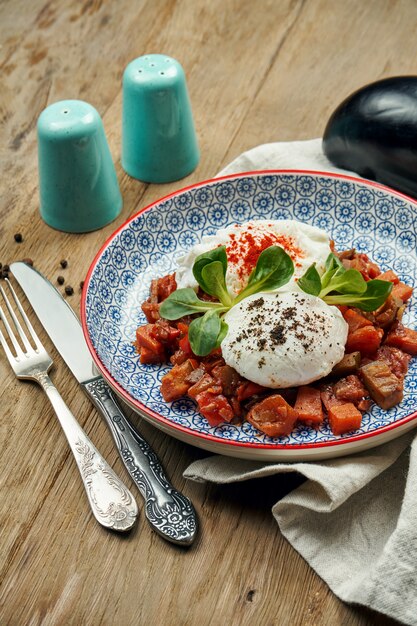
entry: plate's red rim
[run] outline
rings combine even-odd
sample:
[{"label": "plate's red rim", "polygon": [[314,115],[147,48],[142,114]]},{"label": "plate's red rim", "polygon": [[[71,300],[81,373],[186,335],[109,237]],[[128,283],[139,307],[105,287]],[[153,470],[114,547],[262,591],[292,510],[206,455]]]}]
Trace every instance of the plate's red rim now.
[{"label": "plate's red rim", "polygon": [[235,441],[222,439],[214,435],[192,430],[174,422],[149,408],[141,402],[132,397],[113,377],[101,361],[94,348],[88,332],[86,318],[86,300],[88,288],[92,274],[99,260],[112,241],[135,219],[140,215],[150,210],[155,206],[185,192],[204,186],[226,180],[263,175],[312,175],[317,177],[334,178],[349,181],[376,188],[412,203],[417,207],[416,200],[404,194],[379,183],[350,175],[316,170],[282,169],[272,169],[268,170],[255,170],[230,174],[209,179],[189,185],[160,198],[141,209],[119,226],[105,241],[95,256],[89,268],[83,287],[81,301],[81,322],[85,339],[93,359],[98,368],[111,385],[126,402],[137,410],[172,429],[179,431],[189,436],[200,438],[220,445],[259,449],[275,450],[286,450],[318,449],[326,447],[345,445],[373,437],[377,437],[406,424],[417,418],[417,410],[397,421],[370,432],[362,433],[345,438],[322,442],[299,444],[273,444]]}]

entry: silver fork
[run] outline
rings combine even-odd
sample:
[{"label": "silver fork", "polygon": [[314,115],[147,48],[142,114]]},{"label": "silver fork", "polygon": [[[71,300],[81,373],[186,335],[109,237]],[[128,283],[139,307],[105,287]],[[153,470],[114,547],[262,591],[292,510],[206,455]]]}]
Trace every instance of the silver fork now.
[{"label": "silver fork", "polygon": [[33,348],[1,284],[0,291],[12,321],[23,345],[23,350],[3,310],[0,305],[0,318],[15,352],[13,354],[0,327],[0,341],[17,378],[36,381],[46,393],[60,422],[76,461],[88,498],[93,513],[99,523],[105,527],[117,531],[127,531],[134,525],[138,512],[137,505],[133,496],[113,471],[89,439],[67,406],[47,374],[53,363],[51,358],[41,343],[30,322],[9,280],[5,279],[16,306],[36,347]]}]

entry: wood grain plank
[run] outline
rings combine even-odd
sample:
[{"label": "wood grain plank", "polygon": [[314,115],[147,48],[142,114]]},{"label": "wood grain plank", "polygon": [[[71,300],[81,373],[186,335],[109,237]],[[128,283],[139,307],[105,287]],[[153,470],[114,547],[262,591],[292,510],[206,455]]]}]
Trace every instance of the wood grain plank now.
[{"label": "wood grain plank", "polygon": [[[338,101],[363,82],[399,71],[415,72],[416,6],[408,0],[333,3],[329,0],[193,1],[111,1],[39,0],[0,3],[0,62],[3,84],[0,94],[0,159],[3,166],[0,199],[0,263],[28,257],[54,282],[59,273],[76,289],[69,302],[78,311],[80,300],[79,285],[99,247],[118,225],[143,206],[184,185],[210,177],[241,151],[265,141],[307,138],[321,133],[325,120]],[[361,625],[394,623],[382,617],[342,604],[282,537],[270,512],[274,502],[299,482],[294,475],[224,487],[186,482],[181,475],[188,463],[207,454],[168,437],[128,411],[131,417],[158,453],[175,485],[192,498],[200,516],[201,530],[196,543],[188,551],[166,544],[149,529],[142,513],[138,528],[125,538],[103,531],[89,514],[83,490],[59,427],[38,388],[15,381],[5,360],[0,358],[1,391],[0,524],[0,622],[7,624],[198,624]],[[70,96],[90,101],[102,115],[124,198],[123,212],[114,223],[95,233],[72,235],[51,230],[39,219],[35,127],[38,115],[47,104]],[[169,185],[146,185],[127,176],[120,167],[121,75],[126,64],[138,55],[159,50],[180,60],[185,68],[202,155],[198,168],[188,178]],[[103,423],[82,393],[38,324],[34,324],[57,364],[54,376],[70,406],[117,472],[132,486]],[[19,230],[25,239],[17,245],[12,236]],[[64,271],[58,263],[64,257],[70,262]]]}]

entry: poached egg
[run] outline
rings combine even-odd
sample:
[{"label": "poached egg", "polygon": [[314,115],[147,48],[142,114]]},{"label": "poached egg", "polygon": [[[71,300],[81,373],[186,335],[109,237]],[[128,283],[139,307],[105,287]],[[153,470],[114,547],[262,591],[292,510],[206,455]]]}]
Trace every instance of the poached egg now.
[{"label": "poached egg", "polygon": [[192,247],[188,253],[178,259],[178,268],[176,272],[176,280],[178,288],[184,288],[189,287],[197,289],[198,285],[192,273],[192,268],[196,257],[221,245],[225,245],[228,262],[226,277],[226,287],[233,298],[244,288],[261,252],[272,245],[277,245],[283,248],[293,260],[294,266],[294,274],[288,283],[279,290],[291,291],[298,290],[297,279],[302,276],[311,264],[315,262],[319,273],[324,271],[325,262],[331,251],[329,237],[323,230],[313,226],[293,220],[253,220],[242,224],[235,224],[220,230],[214,235],[203,236],[201,243]]},{"label": "poached egg", "polygon": [[329,374],[335,364],[341,360],[344,354],[348,330],[348,325],[337,307],[327,305],[322,299],[303,292],[280,292],[260,293],[247,297],[228,311],[224,318],[228,326],[228,332],[221,345],[224,361],[242,376],[265,387],[276,388],[284,388],[308,384]]}]

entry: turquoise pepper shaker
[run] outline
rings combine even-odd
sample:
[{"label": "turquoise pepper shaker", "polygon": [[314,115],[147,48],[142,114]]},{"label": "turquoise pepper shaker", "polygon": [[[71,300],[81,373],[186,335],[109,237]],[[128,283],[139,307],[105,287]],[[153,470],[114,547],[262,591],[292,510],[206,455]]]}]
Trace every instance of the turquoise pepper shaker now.
[{"label": "turquoise pepper shaker", "polygon": [[120,214],[122,207],[122,199],[113,162],[107,142],[101,117],[93,106],[83,101],[73,100],[65,100],[50,105],[41,114],[38,120],[38,151],[40,202],[40,213],[45,222],[54,228],[67,232],[80,233],[96,230],[111,222]]},{"label": "turquoise pepper shaker", "polygon": [[143,181],[153,183],[165,183],[181,179],[193,171],[198,164],[200,156],[184,71],[179,62],[168,56],[160,54],[148,54],[134,60],[126,67],[123,78],[122,160],[122,166],[129,175]]}]

